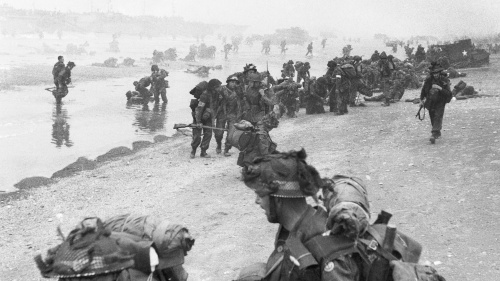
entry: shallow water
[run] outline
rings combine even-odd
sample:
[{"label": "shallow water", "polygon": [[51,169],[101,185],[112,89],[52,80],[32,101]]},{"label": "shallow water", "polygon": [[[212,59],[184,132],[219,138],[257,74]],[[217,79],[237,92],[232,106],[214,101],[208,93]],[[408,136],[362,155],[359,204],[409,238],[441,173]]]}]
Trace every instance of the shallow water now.
[{"label": "shallow water", "polygon": [[[192,121],[189,106],[190,99],[189,90],[203,79],[192,74],[188,74],[181,70],[174,70],[165,68],[171,72],[168,78],[171,89],[167,89],[168,104],[158,104],[150,103],[146,109],[141,105],[126,105],[125,92],[132,89],[131,83],[141,77],[129,77],[88,82],[79,82],[77,76],[72,77],[75,86],[63,100],[63,105],[57,106],[51,93],[44,91],[45,85],[24,87],[9,91],[0,92],[0,160],[3,164],[0,170],[0,191],[14,191],[13,184],[26,177],[37,176],[49,177],[56,171],[75,161],[79,157],[84,156],[92,159],[114,147],[121,146],[131,147],[132,142],[139,140],[152,140],[156,134],[172,135],[174,123],[188,123]],[[111,56],[124,58],[131,57],[137,60],[142,57],[150,57],[153,49],[165,50],[171,47],[177,47],[179,57],[183,57],[187,54],[190,44],[197,44],[195,39],[181,38],[175,41],[164,38],[153,38],[152,40],[123,36],[119,39],[121,51],[118,55],[106,52],[111,36],[104,34],[77,35],[68,33],[60,42],[50,33],[42,40],[33,36],[2,40],[0,58],[5,62],[4,67],[37,64],[54,65],[57,55],[38,54],[35,49],[40,49],[43,43],[54,45],[56,49],[63,50],[68,42],[82,43],[88,41],[91,46],[87,49],[96,51],[96,56],[65,56],[66,61],[76,61],[77,65],[89,65],[94,62],[101,62]],[[260,53],[260,43],[250,46],[241,45],[239,54],[230,54],[227,61],[219,50],[216,59],[197,62],[197,64],[214,65],[222,65],[224,70],[214,70],[206,80],[218,77],[223,83],[228,75],[241,70],[246,63],[255,63],[260,71],[268,67],[274,77],[279,77],[282,64],[290,59],[312,62],[311,76],[320,76],[324,74],[327,60],[340,55],[342,46],[350,42],[328,40],[326,50],[320,50],[319,40],[315,40],[315,57],[305,59],[306,46],[290,46],[286,56],[278,54],[278,46],[272,46],[271,55],[265,56]],[[354,49],[353,54],[370,55],[374,49],[387,50],[381,43],[374,40],[360,43],[351,43]],[[206,40],[207,45],[223,46],[218,39]],[[402,56],[402,49],[396,56]]]}]

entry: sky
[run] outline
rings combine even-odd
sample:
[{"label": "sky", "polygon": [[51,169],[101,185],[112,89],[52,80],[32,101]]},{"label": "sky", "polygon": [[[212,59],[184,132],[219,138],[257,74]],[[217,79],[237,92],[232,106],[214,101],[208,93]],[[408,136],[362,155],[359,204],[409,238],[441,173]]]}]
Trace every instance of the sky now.
[{"label": "sky", "polygon": [[416,35],[453,36],[500,34],[500,0],[413,0],[409,1],[397,0],[256,0],[231,1],[227,0],[62,0],[0,0],[0,4],[7,4],[16,8],[82,12],[97,11],[112,11],[130,15],[180,16],[189,21],[198,21],[208,23],[249,25],[248,32],[263,33],[273,33],[275,29],[296,26],[304,28],[314,35],[318,35],[322,31],[332,31],[341,36],[372,36],[376,33],[383,33],[393,37],[408,37]]}]

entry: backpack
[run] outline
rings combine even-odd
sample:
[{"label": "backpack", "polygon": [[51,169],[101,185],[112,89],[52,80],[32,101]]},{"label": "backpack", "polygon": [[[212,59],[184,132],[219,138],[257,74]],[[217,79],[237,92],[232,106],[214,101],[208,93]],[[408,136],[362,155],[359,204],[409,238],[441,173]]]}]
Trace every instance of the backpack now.
[{"label": "backpack", "polygon": [[[367,281],[385,281],[389,280],[400,281],[414,280],[421,281],[430,281],[434,279],[421,279],[416,278],[410,279],[391,279],[394,272],[392,262],[398,262],[404,264],[414,264],[418,263],[422,250],[422,246],[412,238],[396,230],[396,228],[387,224],[392,215],[382,210],[374,224],[369,226],[366,232],[356,239],[350,239],[342,235],[330,235],[326,236],[320,235],[313,238],[304,243],[304,245],[322,267],[323,280],[331,280],[328,275],[327,266],[334,260],[344,255],[357,254],[361,259],[361,270]],[[441,281],[445,279],[435,279],[437,281]]]},{"label": "backpack", "polygon": [[345,64],[341,66],[342,73],[343,72],[347,78],[352,79],[357,77],[357,75],[356,70],[352,64]]},{"label": "backpack", "polygon": [[188,229],[181,225],[158,220],[150,216],[137,215],[131,214],[124,214],[109,218],[103,223],[105,228],[115,232],[124,232],[136,237],[141,240],[153,241],[156,247],[160,262],[160,269],[166,269],[181,265],[184,261],[184,257],[194,244],[195,240],[190,236]]},{"label": "backpack", "polygon": [[138,84],[145,88],[151,85],[151,78],[148,76],[146,77],[141,78],[138,82],[140,83]]},{"label": "backpack", "polygon": [[189,92],[192,95],[197,99],[199,99],[201,95],[208,87],[208,83],[207,81],[203,81],[199,83]]}]

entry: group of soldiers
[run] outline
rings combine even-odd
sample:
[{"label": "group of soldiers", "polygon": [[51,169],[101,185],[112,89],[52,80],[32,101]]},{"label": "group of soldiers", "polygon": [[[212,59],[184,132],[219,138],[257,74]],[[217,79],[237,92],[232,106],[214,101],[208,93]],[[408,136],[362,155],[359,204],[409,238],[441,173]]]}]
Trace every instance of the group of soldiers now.
[{"label": "group of soldiers", "polygon": [[[405,71],[414,67],[377,51],[369,60],[363,61],[360,56],[337,58],[327,61],[327,72],[319,78],[310,75],[310,63],[289,61],[283,65],[281,78],[275,80],[268,71],[258,72],[256,65],[248,64],[242,70],[227,77],[224,85],[218,78],[200,82],[190,91],[193,128],[190,157],[195,158],[199,147],[201,158],[210,158],[208,151],[213,131],[217,145],[215,153],[229,157],[231,148],[235,147],[240,151],[237,164],[242,167],[242,180],[256,195],[255,203],[263,209],[269,222],[279,224],[274,250],[266,263],[254,264],[241,270],[238,281],[260,280],[273,281],[306,280],[357,281],[361,280],[426,281],[446,281],[432,267],[418,265],[423,246],[410,237],[398,231],[394,225],[388,224],[391,214],[382,211],[374,222],[370,224],[371,213],[366,186],[358,177],[339,175],[323,179],[317,170],[306,162],[306,151],[278,152],[276,143],[271,140],[269,132],[278,126],[280,116],[295,117],[299,107],[305,106],[307,114],[325,113],[324,105],[329,103],[330,111],[338,115],[348,114],[348,107],[363,104],[356,101],[358,93],[371,97],[374,85],[381,89],[382,106],[389,106],[392,100],[400,99],[409,80]],[[172,280],[187,281],[188,275],[182,267],[184,257],[194,244],[186,229],[180,225],[162,224],[144,216],[133,216],[126,214],[103,222],[97,218],[87,218],[64,239],[63,243],[47,252],[46,257],[38,256],[34,259],[44,277],[57,277],[63,280],[99,280],[120,281]],[[424,82],[421,94],[421,106],[428,109],[431,117],[432,130],[431,143],[440,137],[445,104],[451,99],[450,84],[443,67],[434,62],[428,70],[430,74]],[[157,104],[160,97],[166,103],[167,71],[152,64],[151,75],[134,82],[135,90],[127,93],[129,100],[137,96],[146,105],[152,96]],[[74,64],[65,65],[61,56],[53,71],[57,89],[65,87],[58,77],[67,77],[63,68],[71,70]],[[315,207],[308,201],[308,197],[312,197]],[[224,132],[227,132],[223,150]],[[132,222],[134,226],[124,226]]]},{"label": "group of soldiers", "polygon": [[168,80],[166,80],[167,75],[168,77],[169,72],[165,70],[158,67],[159,66],[155,64],[151,66],[151,75],[143,77],[138,81],[133,81],[134,89],[135,90],[126,92],[127,101],[133,103],[140,103],[146,106],[150,101],[152,96],[155,103],[159,103],[160,97],[164,103],[167,103],[168,101],[166,94],[166,89],[169,88]]},{"label": "group of soldiers", "polygon": [[[218,78],[198,83],[190,92],[193,96],[190,105],[192,111],[193,123],[197,125],[193,129],[192,149],[190,157],[195,159],[197,148],[201,148],[200,157],[206,158],[211,156],[207,153],[212,136],[213,128],[217,145],[215,153],[222,154],[223,133],[227,130],[226,140],[224,147],[224,156],[231,156],[230,150],[233,146],[230,140],[235,129],[234,124],[241,123],[241,126],[256,132],[255,147],[259,147],[265,154],[273,148],[268,132],[277,126],[277,118],[273,111],[275,100],[272,87],[273,79],[268,72],[258,73],[255,65],[249,64],[244,67],[243,72],[236,73],[228,77],[224,86]],[[253,153],[257,153],[257,149],[253,152],[247,148],[245,155],[241,155],[238,163],[243,164],[253,157],[244,157]]]}]

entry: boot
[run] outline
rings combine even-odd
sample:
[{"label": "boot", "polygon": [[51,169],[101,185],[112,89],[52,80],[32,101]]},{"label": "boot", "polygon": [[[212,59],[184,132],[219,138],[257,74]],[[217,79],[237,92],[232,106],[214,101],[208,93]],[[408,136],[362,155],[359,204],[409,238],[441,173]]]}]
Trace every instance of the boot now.
[{"label": "boot", "polygon": [[221,154],[222,151],[221,147],[221,143],[218,143],[216,148],[216,152],[217,154]]},{"label": "boot", "polygon": [[207,151],[206,150],[202,150],[200,154],[200,157],[205,158],[210,158],[211,156],[205,152]]},{"label": "boot", "polygon": [[195,158],[196,150],[197,149],[192,149],[191,153],[190,154],[190,158],[193,159]]},{"label": "boot", "polygon": [[224,156],[227,157],[231,156],[233,154],[230,153],[228,148],[225,148],[224,152]]},{"label": "boot", "polygon": [[385,106],[390,106],[390,103],[388,98],[385,98],[382,104],[380,105]]},{"label": "boot", "polygon": [[429,139],[431,143],[431,144],[435,144],[435,141],[436,139],[434,135],[431,135],[430,139]]}]

